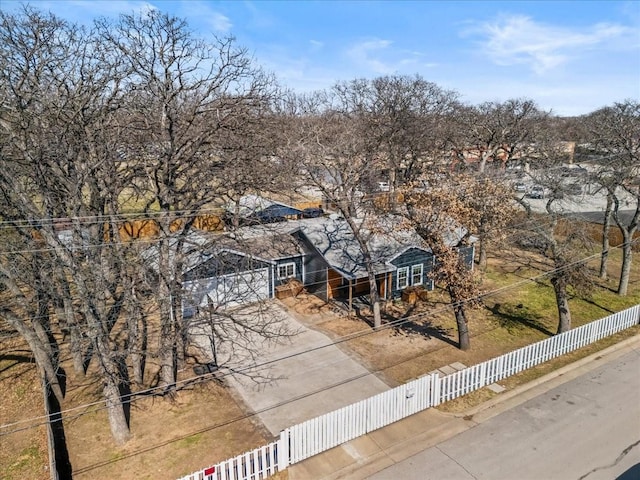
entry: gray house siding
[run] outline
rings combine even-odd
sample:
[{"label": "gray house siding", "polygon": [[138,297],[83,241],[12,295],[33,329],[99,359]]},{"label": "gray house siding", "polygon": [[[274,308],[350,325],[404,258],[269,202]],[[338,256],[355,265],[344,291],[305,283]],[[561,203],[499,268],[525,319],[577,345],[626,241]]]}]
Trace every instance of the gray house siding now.
[{"label": "gray house siding", "polygon": [[276,264],[273,269],[274,273],[274,282],[275,286],[277,286],[287,282],[289,278],[280,279],[278,275],[279,266],[293,263],[295,266],[295,274],[293,278],[295,278],[299,281],[304,284],[305,282],[303,276],[303,264],[304,262],[303,257],[299,256],[291,257],[279,259],[275,260]]},{"label": "gray house siding", "polygon": [[[396,268],[392,275],[391,295],[393,299],[400,296],[405,287],[399,289],[398,280],[398,274],[403,268],[407,275],[407,286],[420,284],[425,288],[429,290],[433,290],[433,282],[429,277],[429,273],[433,268],[434,259],[433,254],[424,250],[417,248],[411,248],[406,251],[391,261]],[[416,282],[412,274],[412,270],[416,271],[420,264],[422,267],[422,272],[421,279]],[[415,270],[412,268],[416,266]]]},{"label": "gray house siding", "polygon": [[329,266],[315,248],[301,232],[294,232],[293,235],[300,243],[305,253],[303,258],[304,266],[304,276],[303,283],[308,292],[313,294],[327,302],[327,270]]},{"label": "gray house siding", "polygon": [[459,247],[459,252],[465,264],[471,269],[473,269],[474,263],[475,245],[463,247]]}]

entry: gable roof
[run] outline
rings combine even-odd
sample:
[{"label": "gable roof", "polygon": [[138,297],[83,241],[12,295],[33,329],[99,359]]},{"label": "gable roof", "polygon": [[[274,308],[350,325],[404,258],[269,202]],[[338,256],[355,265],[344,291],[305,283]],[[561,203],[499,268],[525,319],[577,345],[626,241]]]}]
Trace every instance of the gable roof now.
[{"label": "gable roof", "polygon": [[228,250],[221,250],[211,254],[209,258],[188,270],[184,272],[184,281],[207,278],[212,278],[231,273],[236,273],[268,267],[272,262],[246,255],[241,252],[236,252]]},{"label": "gable roof", "polygon": [[[284,203],[274,201],[258,195],[252,194],[241,196],[238,202],[238,212],[240,216],[245,217],[253,216],[262,217],[266,216],[271,217],[290,216],[302,214],[302,211]],[[228,212],[235,212],[236,205],[230,203],[227,207]]]},{"label": "gable roof", "polygon": [[[331,267],[346,278],[352,279],[361,278],[367,275],[364,259],[360,245],[347,222],[341,219],[323,219],[323,221],[303,224],[298,229],[324,258]],[[391,230],[390,233],[373,232],[360,225],[360,233],[367,243],[375,273],[379,274],[393,271],[397,268],[389,262],[409,248],[417,248],[429,252],[416,232],[407,230]]]},{"label": "gable roof", "polygon": [[[228,233],[208,233],[192,231],[184,238],[185,249],[183,273],[185,273],[219,255],[226,255],[227,260],[231,260],[230,254],[247,258],[243,261],[236,257],[233,263],[238,267],[250,261],[272,263],[279,259],[301,256],[305,253],[292,233],[299,232],[310,243],[332,268],[348,279],[355,279],[367,276],[364,258],[359,244],[347,222],[340,218],[321,217],[316,218],[293,220],[274,224],[243,227]],[[398,219],[390,216],[376,218],[372,223],[376,231],[369,230],[360,220],[356,220],[361,233],[367,242],[376,274],[391,272],[397,268],[390,262],[413,247],[430,253],[429,248],[415,231],[400,225]],[[451,245],[456,245],[465,234],[465,229],[457,228],[447,234],[447,242]],[[152,267],[157,270],[157,245],[149,248],[145,254],[151,261]],[[171,261],[173,261],[177,238],[170,240]]]},{"label": "gable roof", "polygon": [[[301,256],[303,252],[295,238],[290,235],[276,232],[263,231],[261,235],[249,235],[250,231],[228,233],[224,234],[216,233],[207,233],[193,230],[180,238],[179,234],[169,238],[169,262],[175,261],[179,240],[183,242],[182,253],[183,266],[182,271],[187,277],[193,276],[196,269],[203,269],[221,274],[250,269],[253,264],[258,268],[282,258]],[[155,244],[144,250],[143,255],[153,270],[157,272],[158,268],[159,246]]]}]

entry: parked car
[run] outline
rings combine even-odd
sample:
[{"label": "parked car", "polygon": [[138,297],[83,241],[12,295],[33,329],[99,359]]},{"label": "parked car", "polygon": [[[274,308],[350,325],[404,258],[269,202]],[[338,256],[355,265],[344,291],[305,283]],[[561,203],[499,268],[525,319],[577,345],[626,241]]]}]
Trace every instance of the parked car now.
[{"label": "parked car", "polygon": [[527,185],[521,182],[518,182],[514,184],[514,190],[518,192],[526,192],[527,190]]},{"label": "parked car", "polygon": [[545,191],[544,187],[537,185],[536,185],[532,187],[527,196],[530,198],[535,199],[544,199],[545,197]]},{"label": "parked car", "polygon": [[383,192],[389,192],[390,190],[390,186],[389,182],[378,182],[378,189]]},{"label": "parked car", "polygon": [[318,207],[313,207],[309,208],[305,208],[302,212],[302,218],[316,218],[320,217],[324,215],[324,212],[322,208]]}]

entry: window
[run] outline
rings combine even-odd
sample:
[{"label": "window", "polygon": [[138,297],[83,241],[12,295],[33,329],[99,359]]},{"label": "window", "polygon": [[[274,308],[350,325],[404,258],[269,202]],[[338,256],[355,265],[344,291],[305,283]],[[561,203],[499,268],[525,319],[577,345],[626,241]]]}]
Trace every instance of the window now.
[{"label": "window", "polygon": [[411,285],[422,285],[423,283],[423,264],[416,264],[411,267]]},{"label": "window", "polygon": [[292,263],[287,263],[278,265],[278,279],[285,279],[295,277],[295,263],[291,262]]},{"label": "window", "polygon": [[397,289],[402,289],[406,288],[409,284],[409,267],[402,267],[397,270]]}]

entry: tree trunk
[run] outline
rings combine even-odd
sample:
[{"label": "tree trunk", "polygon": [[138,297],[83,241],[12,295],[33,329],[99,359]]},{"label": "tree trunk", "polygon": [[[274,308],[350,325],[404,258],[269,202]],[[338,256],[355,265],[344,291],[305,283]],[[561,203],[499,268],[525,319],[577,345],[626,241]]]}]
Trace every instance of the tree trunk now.
[{"label": "tree trunk", "polygon": [[[167,305],[168,308],[161,308],[162,321],[161,324],[161,330],[159,342],[159,359],[160,363],[159,382],[159,387],[164,387],[166,391],[172,390],[175,386],[177,370],[177,354],[176,349],[175,334],[173,326],[172,311],[171,307]],[[161,300],[163,305],[167,304],[166,300]]]},{"label": "tree trunk", "polygon": [[[47,423],[47,431],[50,477],[53,480],[72,480],[72,468],[66,443],[66,438],[62,418],[61,407],[61,403],[53,390],[46,374],[43,369],[39,368],[43,392],[45,412],[49,420]],[[64,370],[60,374],[64,377]]]},{"label": "tree trunk", "polygon": [[69,284],[67,278],[62,274],[60,274],[56,271],[54,276],[60,298],[56,301],[58,318],[61,325],[67,331],[70,338],[70,351],[75,373],[81,375],[85,375],[85,368],[84,353],[85,347],[82,340],[82,333],[79,327],[73,303]]},{"label": "tree trunk", "polygon": [[91,325],[93,332],[91,335],[94,353],[100,366],[100,372],[103,383],[103,393],[107,408],[107,413],[112,435],[115,441],[119,445],[126,443],[130,437],[130,429],[129,425],[130,415],[130,399],[129,381],[123,352],[109,350],[110,343],[108,335],[98,325]]},{"label": "tree trunk", "polygon": [[486,242],[483,235],[480,236],[479,247],[479,254],[478,263],[479,267],[481,270],[485,270],[487,265],[487,253]]},{"label": "tree trunk", "polygon": [[[377,328],[381,326],[381,311],[380,298],[377,286],[376,284],[375,290],[370,294],[372,305],[372,309],[374,320],[374,328]],[[370,284],[371,286],[371,281]]]},{"label": "tree trunk", "polygon": [[619,284],[617,292],[619,296],[624,296],[627,294],[630,272],[632,264],[632,247],[631,240],[632,236],[627,234],[623,234],[624,244],[622,250],[622,263]]},{"label": "tree trunk", "polygon": [[110,379],[106,379],[103,391],[105,397],[109,422],[112,435],[115,441],[119,445],[123,445],[130,439],[130,432],[128,420],[123,407],[119,389],[117,385]]},{"label": "tree trunk", "polygon": [[122,445],[128,441],[130,437],[130,429],[129,425],[130,415],[130,393],[128,389],[128,382],[123,376],[125,370],[122,366],[122,361],[115,360],[108,355],[103,355],[101,351],[101,358],[102,376],[104,381],[103,392],[106,403],[108,417],[112,435],[115,441],[118,445]]},{"label": "tree trunk", "polygon": [[466,351],[470,349],[470,338],[466,316],[463,305],[458,305],[454,307],[454,312],[456,320],[458,333],[459,341],[458,340],[460,350]]},{"label": "tree trunk", "polygon": [[[173,308],[172,290],[171,286],[173,282],[173,269],[169,259],[171,259],[169,242],[169,238],[164,238],[159,243],[159,274],[158,297],[160,301],[160,319],[161,325],[159,343],[159,360],[160,364],[159,381],[159,386],[164,387],[166,391],[172,390],[175,386],[177,372],[176,363],[176,343],[174,323]],[[163,229],[163,234],[169,233],[170,224],[170,220],[166,220],[166,233]]]},{"label": "tree trunk", "polygon": [[557,333],[562,333],[571,329],[571,316],[566,288],[564,284],[556,279],[552,279],[551,282],[554,288],[559,317]]},{"label": "tree trunk", "polygon": [[607,203],[604,216],[602,235],[602,249],[599,274],[599,278],[605,280],[609,277],[607,271],[609,248],[610,248],[609,240],[609,236],[612,212],[613,201],[612,200],[611,195],[607,195]]},{"label": "tree trunk", "polygon": [[380,297],[378,287],[375,275],[370,271],[368,276],[370,289],[370,298],[374,320],[374,328],[377,328],[381,326],[381,320]]},{"label": "tree trunk", "polygon": [[[367,241],[362,235],[359,228],[356,224],[351,216],[344,216],[359,245],[363,258],[363,263],[367,271],[370,290],[370,297],[374,318],[374,328],[381,327],[381,321],[380,296],[371,255]],[[348,210],[343,207],[340,209],[343,214]]]},{"label": "tree trunk", "polygon": [[70,349],[75,373],[83,376],[86,372],[85,368],[88,367],[88,361],[86,362],[83,354],[84,350],[82,339],[82,335],[78,326],[76,322],[69,327],[70,343]]},{"label": "tree trunk", "polygon": [[[26,341],[34,357],[41,381],[43,392],[45,414],[48,415],[47,432],[50,469],[51,479],[71,479],[71,466],[68,453],[62,420],[61,406],[65,395],[66,385],[66,373],[59,365],[58,358],[58,347],[55,343],[55,338],[38,323],[33,321],[31,328],[19,317],[9,310],[3,309],[1,313],[11,326],[15,328]],[[36,319],[44,320],[45,319],[36,315]]]},{"label": "tree trunk", "polygon": [[131,352],[130,356],[132,365],[133,381],[139,385],[143,385],[146,360],[147,340],[147,324],[145,316],[142,316],[138,319],[132,319],[130,323],[130,338],[129,343]]}]

